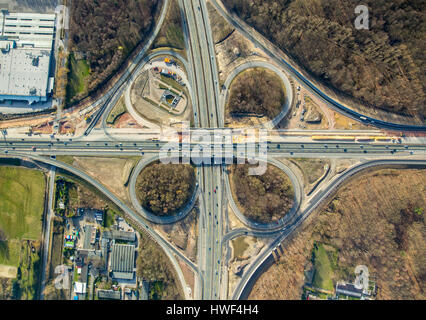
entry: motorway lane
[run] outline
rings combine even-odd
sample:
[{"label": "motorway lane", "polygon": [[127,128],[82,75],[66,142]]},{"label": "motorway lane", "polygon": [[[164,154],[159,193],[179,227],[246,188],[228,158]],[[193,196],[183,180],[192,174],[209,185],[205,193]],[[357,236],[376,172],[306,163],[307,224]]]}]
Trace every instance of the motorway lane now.
[{"label": "motorway lane", "polygon": [[[183,0],[183,7],[190,36],[189,41],[189,54],[192,60],[193,72],[197,94],[197,108],[196,121],[202,128],[212,128],[217,127],[224,121],[219,121],[218,116],[218,88],[217,73],[213,43],[207,12],[206,4],[197,0]],[[204,266],[204,276],[205,282],[203,288],[203,299],[213,299],[218,298],[219,289],[214,278],[217,272],[218,267],[215,260],[220,253],[218,253],[219,248],[215,245],[215,235],[221,238],[221,234],[216,232],[218,224],[214,224],[215,214],[218,219],[222,219],[222,208],[215,207],[215,203],[212,197],[214,192],[213,181],[215,178],[214,172],[217,168],[209,166],[203,165],[202,169],[201,180],[202,196],[205,206],[200,208],[200,220],[204,222],[206,230],[203,241],[205,253],[199,255],[204,261],[199,264]]]},{"label": "motorway lane", "polygon": [[254,222],[246,217],[240,210],[237,205],[234,199],[231,188],[230,183],[230,176],[228,175],[225,181],[226,191],[229,201],[231,207],[234,213],[242,223],[253,230],[257,230],[267,232],[282,229],[288,222],[299,210],[299,208],[304,199],[304,194],[303,189],[296,176],[290,168],[283,164],[283,163],[272,158],[267,159],[268,164],[273,165],[284,172],[289,178],[292,183],[294,192],[294,203],[291,209],[281,218],[277,221],[273,223],[260,223]]},{"label": "motorway lane", "polygon": [[121,76],[107,92],[99,99],[92,104],[92,106],[102,104],[98,111],[96,111],[95,115],[84,133],[85,136],[89,135],[92,130],[104,114],[106,109],[110,110],[112,108],[111,105],[115,105],[121,95],[120,90],[127,82],[129,78],[138,67],[142,59],[150,47],[157,36],[162,26],[167,13],[167,9],[169,5],[169,0],[165,0],[160,14],[159,19],[155,27],[154,31],[149,38],[146,43],[133,60],[129,62],[129,66],[126,70]]},{"label": "motorway lane", "polygon": [[[261,267],[266,260],[272,255],[272,251],[286,238],[304,221],[305,221],[312,212],[328,197],[348,178],[368,168],[380,166],[398,166],[419,167],[426,168],[426,160],[405,160],[386,159],[382,160],[378,160],[368,161],[349,169],[345,171],[332,181],[324,190],[321,190],[309,201],[309,205],[304,210],[299,212],[297,216],[293,217],[293,221],[286,227],[279,236],[266,247],[262,251],[255,260],[245,271],[240,282],[238,284],[231,298],[236,300],[241,298],[244,291],[247,291],[246,287],[252,277],[257,277],[262,272]],[[230,240],[231,236],[228,237]]]},{"label": "motorway lane", "polygon": [[[379,120],[362,114],[344,106],[323,92],[309,80],[285,60],[278,54],[274,52],[278,50],[271,44],[270,46],[273,46],[272,50],[265,45],[266,42],[269,45],[269,41],[265,40],[263,36],[256,32],[250,33],[253,28],[249,27],[238,18],[231,15],[224,8],[223,3],[219,4],[217,0],[211,0],[211,2],[222,16],[256,46],[260,48],[272,58],[277,63],[289,72],[293,76],[299,80],[304,87],[322,100],[334,110],[358,121],[378,127],[401,131],[426,131],[426,125],[406,125]],[[367,120],[361,120],[360,117],[365,117]]]},{"label": "motorway lane", "polygon": [[154,214],[144,208],[140,203],[137,197],[136,192],[136,182],[139,175],[142,170],[148,165],[155,161],[159,160],[158,154],[156,154],[147,158],[143,158],[137,163],[132,172],[130,177],[129,184],[129,193],[131,201],[133,206],[140,215],[146,219],[154,223],[159,224],[172,224],[185,218],[192,209],[195,204],[199,192],[198,183],[195,187],[193,194],[188,202],[177,214],[170,216],[162,217]]},{"label": "motorway lane", "polygon": [[199,272],[197,266],[183,254],[174,246],[168,242],[165,238],[154,230],[146,223],[144,219],[137,214],[105,187],[96,180],[80,170],[69,165],[53,159],[50,159],[34,154],[19,153],[14,151],[9,155],[20,158],[28,158],[62,169],[71,173],[91,184],[120,208],[125,214],[127,218],[139,225],[151,238],[161,246],[173,265],[178,275],[179,280],[182,285],[186,299],[189,299],[186,282],[181,269],[175,257],[176,256],[183,260],[196,274],[199,282],[203,281],[202,276]]},{"label": "motorway lane", "polygon": [[253,68],[261,68],[268,69],[275,73],[279,77],[280,77],[285,87],[285,102],[282,110],[275,118],[271,120],[254,127],[263,127],[269,129],[273,129],[287,114],[290,110],[293,100],[293,89],[291,84],[287,76],[278,68],[274,65],[268,62],[262,61],[250,61],[240,65],[233,69],[226,79],[224,85],[225,89],[223,91],[221,95],[220,102],[220,109],[224,112],[226,103],[228,98],[229,89],[231,84],[235,77],[245,70]]},{"label": "motorway lane", "polygon": [[[78,155],[142,155],[148,153],[158,153],[167,142],[162,141],[139,140],[135,142],[127,140],[117,140],[113,142],[109,140],[87,141],[78,141],[34,140],[24,141],[17,139],[8,139],[6,140],[0,140],[0,153],[12,152],[13,150],[34,154],[57,155],[65,154]],[[355,157],[380,156],[403,155],[410,155],[411,151],[415,155],[424,155],[426,151],[426,144],[420,144],[374,143],[344,142],[329,141],[319,142],[292,142],[290,136],[287,142],[268,142],[266,151],[268,156],[281,157],[303,156],[310,157],[314,156],[321,157],[325,156],[330,157],[337,156],[350,158]],[[196,156],[198,151],[199,143],[190,143],[190,150],[192,156]],[[203,151],[211,147],[211,153],[214,157],[215,151],[214,144],[204,143]],[[222,148],[218,148],[219,155],[223,154],[227,147],[227,144],[222,144]],[[237,144],[233,143],[234,157],[237,156]],[[256,154],[258,154],[259,148],[259,144],[255,144]],[[182,144],[177,144],[179,152],[182,150]]]}]

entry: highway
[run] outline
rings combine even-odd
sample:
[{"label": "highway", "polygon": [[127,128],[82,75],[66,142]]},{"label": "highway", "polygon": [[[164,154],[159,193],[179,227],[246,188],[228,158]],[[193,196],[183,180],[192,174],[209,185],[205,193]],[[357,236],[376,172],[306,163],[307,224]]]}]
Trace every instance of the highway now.
[{"label": "highway", "polygon": [[[318,193],[310,200],[307,208],[294,217],[276,238],[266,247],[262,251],[244,272],[241,281],[239,282],[232,295],[232,299],[238,300],[236,299],[246,298],[251,288],[249,284],[252,285],[257,278],[262,272],[262,266],[267,260],[271,258],[272,251],[296,229],[302,222],[306,220],[311,213],[326,199],[335,192],[340,185],[349,178],[360,172],[369,168],[382,166],[397,167],[405,167],[426,168],[426,160],[411,160],[407,159],[403,160],[387,159],[383,160],[379,160],[367,161],[350,169],[345,171],[334,179],[332,183],[328,185],[325,189]],[[238,234],[242,234],[240,230]]]},{"label": "highway", "polygon": [[[184,14],[184,25],[187,29],[185,36],[189,37],[187,50],[192,68],[193,87],[195,91],[195,109],[194,114],[195,124],[203,128],[216,128],[223,126],[224,120],[219,110],[219,100],[218,75],[214,49],[207,8],[205,1],[193,0],[182,0],[182,10]],[[202,166],[199,178],[199,184],[202,192],[203,204],[200,209],[200,218],[199,233],[199,239],[201,251],[198,256],[204,277],[202,299],[219,299],[220,291],[221,261],[222,253],[220,249],[220,245],[222,234],[221,230],[223,210],[221,203],[222,199],[218,195],[222,189],[221,167]]]},{"label": "highway", "polygon": [[[263,158],[288,174],[295,189],[295,203],[291,211],[277,223],[261,225],[248,221],[238,209],[232,196],[227,168],[229,158],[223,156],[227,150],[232,150],[232,161],[247,159],[246,146],[237,142],[226,143],[228,136],[214,135],[213,128],[224,128],[224,110],[229,84],[238,73],[250,67],[266,67],[277,73],[283,81],[288,92],[287,100],[280,115],[262,126],[272,129],[287,114],[293,99],[289,80],[280,67],[300,81],[305,87],[335,110],[359,121],[379,127],[401,131],[426,131],[426,127],[390,123],[368,117],[351,110],[328,96],[267,45],[261,37],[225,11],[216,0],[211,1],[222,15],[240,32],[269,55],[279,67],[267,62],[252,62],[243,64],[232,71],[225,82],[226,90],[220,94],[216,57],[206,1],[194,0],[178,0],[182,16],[188,61],[173,51],[165,50],[145,55],[160,30],[166,16],[169,0],[165,0],[158,23],[146,44],[131,62],[126,70],[105,94],[89,107],[99,109],[81,137],[7,135],[0,142],[0,157],[28,158],[52,166],[49,189],[49,210],[47,220],[50,222],[55,168],[67,171],[94,186],[121,209],[129,220],[144,230],[165,252],[172,264],[183,287],[185,299],[240,299],[247,293],[251,284],[262,271],[274,248],[290,234],[326,199],[346,180],[361,171],[374,166],[415,166],[426,167],[426,139],[418,137],[412,140],[403,139],[401,144],[390,141],[357,141],[333,140],[314,141],[310,136],[315,134],[341,135],[384,135],[384,132],[360,131],[276,130],[268,132],[266,146],[257,140],[253,141],[256,159]],[[188,87],[193,105],[195,127],[191,129],[191,138],[188,144],[175,142],[175,151],[182,155],[183,150],[189,150],[192,162],[196,165],[197,186],[189,203],[175,216],[167,218],[159,218],[141,207],[135,192],[136,179],[140,171],[148,164],[159,159],[160,151],[172,140],[163,134],[163,128],[147,123],[130,108],[129,112],[150,129],[127,132],[123,129],[111,129],[106,126],[107,116],[122,95],[129,99],[128,91],[132,83],[148,66],[148,62],[161,55],[172,55],[182,61],[188,74]],[[131,156],[141,157],[129,179],[130,198],[134,209],[129,207],[99,182],[79,169],[60,161],[60,156],[126,157]],[[304,196],[302,187],[293,172],[280,162],[278,158],[323,158],[358,159],[364,162],[337,175],[308,197]],[[233,292],[228,294],[228,244],[231,239],[246,235],[261,237],[269,237],[274,239],[245,270],[241,280]],[[184,218],[193,207],[198,199],[199,205],[197,264],[191,261],[164,237],[150,227],[150,223],[170,224]],[[177,259],[181,260],[193,270],[196,276],[194,296],[190,296],[186,281]],[[245,227],[229,230],[227,215],[228,203]],[[49,237],[44,236],[43,262],[46,266]],[[43,232],[50,234],[50,223]]]},{"label": "highway", "polygon": [[313,82],[308,79],[295,68],[279,54],[275,53],[279,50],[271,45],[266,39],[257,32],[251,32],[252,28],[248,26],[235,16],[230,14],[224,9],[224,5],[218,0],[211,0],[211,2],[221,15],[234,27],[253,43],[260,48],[266,53],[279,65],[289,72],[293,76],[299,80],[306,88],[309,91],[320,98],[329,106],[336,111],[365,124],[387,129],[401,131],[426,131],[426,125],[411,125],[388,122],[371,117],[360,113],[343,105],[319,89]]},{"label": "highway", "polygon": [[126,84],[141,64],[143,58],[157,36],[164,22],[169,4],[169,0],[165,0],[157,23],[152,34],[150,36],[143,47],[129,64],[127,68],[120,77],[104,95],[93,103],[91,105],[94,107],[100,106],[98,110],[95,113],[89,125],[83,135],[89,135],[90,133],[104,114],[114,106],[120,97]]},{"label": "highway", "polygon": [[[120,156],[141,156],[147,154],[158,154],[160,150],[168,142],[162,141],[141,140],[137,141],[121,140],[87,140],[83,141],[79,140],[36,140],[24,141],[17,139],[0,140],[0,153],[5,154],[15,151],[41,155],[65,155]],[[346,158],[374,156],[383,157],[402,155],[424,155],[426,150],[426,144],[399,144],[390,142],[378,143],[372,143],[325,141],[321,142],[315,141],[297,142],[295,138],[289,136],[283,141],[281,137],[279,142],[267,142],[267,157],[320,157],[324,156],[331,157],[336,156]],[[241,154],[237,143],[228,144],[220,142],[214,143],[203,143],[190,141],[189,149],[193,159],[199,156],[200,146],[202,146],[204,152],[209,153],[214,157],[221,158],[228,148],[233,149],[233,157],[246,157],[245,153]],[[178,152],[182,151],[186,144],[178,144]],[[259,151],[259,143],[255,143],[256,155]]]},{"label": "highway", "polygon": [[62,162],[35,154],[22,153],[13,151],[10,155],[11,157],[22,158],[27,158],[47,164],[66,171],[93,185],[96,188],[122,210],[128,219],[139,226],[142,229],[157,243],[161,246],[164,251],[169,258],[177,273],[179,280],[183,287],[185,299],[189,299],[189,294],[186,288],[188,287],[178,262],[177,263],[176,256],[181,259],[194,271],[198,281],[202,281],[200,277],[203,277],[198,272],[197,266],[183,254],[182,255],[181,251],[171,244],[162,236],[152,229],[142,217],[131,209],[104,186],[90,176],[78,169],[72,166]]}]

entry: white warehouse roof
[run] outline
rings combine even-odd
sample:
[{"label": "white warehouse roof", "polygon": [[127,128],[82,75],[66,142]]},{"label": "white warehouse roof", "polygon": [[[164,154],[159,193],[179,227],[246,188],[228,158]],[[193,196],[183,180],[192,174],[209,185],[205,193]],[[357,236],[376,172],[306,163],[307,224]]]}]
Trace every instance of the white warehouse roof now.
[{"label": "white warehouse roof", "polygon": [[46,101],[50,84],[49,77],[50,57],[51,55],[55,30],[55,14],[13,13],[0,13],[0,100],[27,100],[29,103],[41,101]]}]

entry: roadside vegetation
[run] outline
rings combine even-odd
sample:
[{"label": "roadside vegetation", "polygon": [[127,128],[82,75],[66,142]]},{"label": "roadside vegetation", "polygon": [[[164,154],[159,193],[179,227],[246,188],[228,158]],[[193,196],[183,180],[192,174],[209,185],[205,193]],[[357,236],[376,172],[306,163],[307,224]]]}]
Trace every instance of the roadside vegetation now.
[{"label": "roadside vegetation", "polygon": [[402,115],[415,116],[423,122],[426,115],[425,100],[425,85],[424,80],[426,72],[425,58],[426,46],[426,22],[424,18],[424,3],[420,1],[403,1],[367,0],[362,3],[369,8],[370,30],[357,30],[354,26],[356,15],[354,11],[358,4],[350,0],[322,0],[316,1],[294,0],[281,1],[273,0],[225,0],[224,4],[293,58],[307,71],[328,86],[343,94],[356,99],[368,105],[371,110],[376,108]]},{"label": "roadside vegetation", "polygon": [[235,30],[216,10],[210,2],[207,2],[208,13],[213,36],[214,43],[216,44],[223,41],[225,39]]},{"label": "roadside vegetation", "polygon": [[185,206],[192,196],[195,188],[195,170],[190,164],[163,164],[158,162],[154,162],[143,169],[136,181],[136,190],[139,200],[144,208],[159,216],[168,216],[176,214],[179,210]]},{"label": "roadside vegetation", "polygon": [[146,235],[142,235],[142,237],[139,252],[136,264],[137,266],[137,275],[145,280],[149,282],[149,293],[150,291],[149,300],[176,300],[183,299],[183,295],[180,291],[180,284],[176,282],[177,277],[173,270],[174,270],[168,258],[161,248]]},{"label": "roadside vegetation", "polygon": [[39,280],[40,249],[41,225],[44,208],[46,180],[42,172],[25,168],[5,167],[0,166],[0,282],[0,299],[21,299],[30,300],[36,298]]},{"label": "roadside vegetation", "polygon": [[[355,279],[354,270],[357,265],[367,265],[370,277],[377,285],[377,299],[425,299],[426,251],[425,243],[426,237],[425,210],[426,206],[425,189],[426,174],[425,170],[405,169],[379,169],[356,176],[341,189],[327,202],[307,219],[282,245],[285,249],[285,254],[258,279],[249,297],[251,299],[300,299],[303,293],[304,285],[325,290],[334,290],[337,281],[342,280],[351,282]],[[306,271],[313,269],[314,273],[310,284],[305,276]]]},{"label": "roadside vegetation", "polygon": [[124,98],[122,96],[117,103],[113,108],[107,118],[106,123],[110,125],[114,125],[119,118],[125,113],[128,111],[124,102]]},{"label": "roadside vegetation", "polygon": [[[74,0],[71,5],[70,18],[70,49],[73,53],[70,58],[78,54],[79,58],[75,69],[71,63],[67,96],[68,105],[78,101],[107,81],[118,69],[140,43],[147,39],[154,26],[154,19],[161,0],[106,0],[102,1],[80,0]],[[91,72],[87,75],[87,66]],[[81,72],[84,66],[85,72]]]},{"label": "roadside vegetation", "polygon": [[[150,298],[160,300],[183,299],[183,295],[181,291],[180,284],[176,281],[177,277],[171,264],[168,258],[161,248],[140,227],[130,220],[126,219],[128,223],[140,233],[140,247],[136,261],[137,275],[150,283]],[[115,217],[119,215],[126,218],[120,208],[107,198],[93,186],[77,177],[64,172],[59,168],[57,172],[59,179],[64,179],[69,182],[75,184],[79,193],[78,196],[78,202],[80,206],[84,207],[105,208],[105,214],[104,227],[109,228],[114,222]],[[62,299],[69,296],[69,293],[65,291],[59,291],[54,288],[50,281],[49,285],[46,289],[47,299]],[[55,227],[54,232],[61,232],[62,225],[60,223]],[[111,285],[107,283],[105,289],[110,289]],[[67,262],[65,256],[63,256],[64,262]]]},{"label": "roadside vegetation", "polygon": [[185,44],[182,26],[182,19],[179,6],[177,0],[169,0],[169,7],[163,24],[153,44],[152,48],[154,49],[164,47],[171,48],[179,50],[185,50]]},{"label": "roadside vegetation", "polygon": [[82,59],[80,60],[76,60],[75,56],[72,52],[69,56],[68,65],[68,70],[69,70],[67,87],[66,94],[66,103],[69,103],[74,97],[86,95],[88,91],[88,82],[90,74],[90,68],[86,60]]},{"label": "roadside vegetation", "polygon": [[281,111],[285,100],[285,93],[282,81],[279,77],[270,71],[260,68],[255,68],[244,71],[235,77],[230,86],[230,94],[228,104],[228,113],[234,118],[249,116],[254,116],[258,117],[265,116],[271,119],[275,118]]},{"label": "roadside vegetation", "polygon": [[255,222],[264,223],[268,223],[279,220],[292,208],[294,201],[294,190],[290,179],[282,170],[272,165],[268,164],[266,172],[262,175],[248,175],[249,163],[242,165],[231,165],[231,186],[234,198],[242,210],[243,214],[249,219]]}]

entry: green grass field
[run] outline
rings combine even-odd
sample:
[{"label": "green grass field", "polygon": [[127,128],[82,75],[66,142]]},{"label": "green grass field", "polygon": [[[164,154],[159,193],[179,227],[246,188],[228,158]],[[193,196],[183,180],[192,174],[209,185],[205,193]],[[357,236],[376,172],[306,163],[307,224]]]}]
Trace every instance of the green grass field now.
[{"label": "green grass field", "polygon": [[168,47],[180,50],[182,50],[185,48],[185,44],[184,37],[181,24],[181,19],[179,7],[177,2],[178,1],[174,0],[170,2],[167,14],[162,27],[157,37],[154,42],[153,49],[163,47]]},{"label": "green grass field", "polygon": [[44,206],[45,179],[43,173],[39,171],[24,168],[0,167],[0,227],[3,231],[9,240],[15,239],[19,240],[24,239],[39,240],[41,233],[41,222]]},{"label": "green grass field", "polygon": [[86,60],[76,60],[72,52],[69,57],[69,69],[67,91],[67,102],[70,102],[73,98],[79,94],[87,91],[86,80],[90,73],[90,68]]},{"label": "green grass field", "polygon": [[5,265],[18,267],[20,262],[21,242],[18,240],[13,239],[6,242],[0,242],[0,265]]},{"label": "green grass field", "polygon": [[334,288],[333,283],[333,262],[330,258],[330,253],[325,248],[323,244],[317,244],[317,247],[313,250],[314,259],[315,275],[313,281],[313,285],[315,288],[319,288],[327,290],[333,291]]},{"label": "green grass field", "polygon": [[115,124],[116,120],[127,111],[127,109],[123,97],[121,97],[117,103],[113,108],[108,116],[107,121],[106,119],[107,124],[111,124],[111,125]]}]

